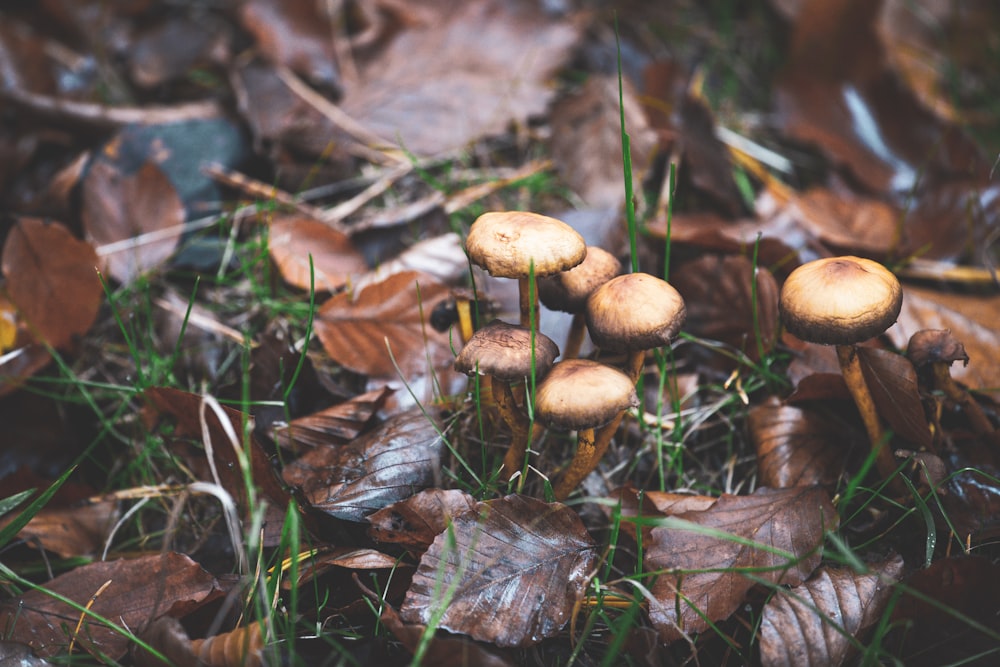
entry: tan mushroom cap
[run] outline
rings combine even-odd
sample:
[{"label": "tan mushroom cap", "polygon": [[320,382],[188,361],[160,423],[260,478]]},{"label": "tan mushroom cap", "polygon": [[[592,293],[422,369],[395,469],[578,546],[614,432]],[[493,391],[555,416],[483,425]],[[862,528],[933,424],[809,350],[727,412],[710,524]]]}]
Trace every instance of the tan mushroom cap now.
[{"label": "tan mushroom cap", "polygon": [[542,382],[538,385],[535,404],[537,417],[543,424],[569,430],[592,429],[608,423],[625,410],[636,407],[639,403],[635,388],[628,376],[616,369],[594,361],[582,359],[573,359],[556,363]]},{"label": "tan mushroom cap", "polygon": [[[532,371],[531,331],[526,328],[494,320],[474,334],[456,358],[454,365],[456,370],[467,375],[474,375],[478,370],[479,374],[491,376],[507,382],[512,382],[530,376]],[[534,369],[537,377],[545,375],[559,353],[558,347],[550,338],[536,331],[535,336]]]},{"label": "tan mushroom cap", "polygon": [[538,281],[538,292],[541,302],[553,310],[572,313],[581,312],[585,309],[587,300],[591,293],[603,284],[620,274],[622,270],[621,262],[611,253],[599,247],[588,245],[586,256],[582,263],[568,270]]},{"label": "tan mushroom cap", "polygon": [[511,278],[527,278],[533,261],[535,276],[545,276],[567,270],[582,262],[587,252],[585,241],[572,227],[557,219],[529,212],[486,212],[474,222],[467,237],[466,246],[470,259],[493,276]]},{"label": "tan mushroom cap", "polygon": [[879,263],[867,259],[849,256],[818,259],[802,265],[790,274],[783,285],[779,302],[779,310],[787,331],[804,341],[832,345],[851,345],[880,335],[896,321],[902,307],[902,288],[896,277]]},{"label": "tan mushroom cap", "polygon": [[600,348],[613,351],[646,350],[669,344],[678,334],[686,318],[686,308],[682,296],[666,281],[646,273],[633,273],[615,277],[600,287],[588,298],[586,320],[591,337]]}]

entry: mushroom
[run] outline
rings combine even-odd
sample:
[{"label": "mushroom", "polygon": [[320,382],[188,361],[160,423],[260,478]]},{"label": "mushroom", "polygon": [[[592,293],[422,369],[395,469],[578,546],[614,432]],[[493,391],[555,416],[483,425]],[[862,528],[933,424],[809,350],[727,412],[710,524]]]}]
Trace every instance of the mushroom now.
[{"label": "mushroom", "polygon": [[[600,363],[583,359],[571,359],[556,363],[538,386],[536,398],[536,417],[547,426],[578,431],[578,447],[573,459],[556,484],[554,494],[557,499],[564,500],[589,473],[596,468],[626,410],[637,406],[639,402],[633,382],[621,371]],[[607,438],[597,439],[594,433],[607,433]]]},{"label": "mushroom", "polygon": [[471,261],[496,277],[517,278],[519,285],[520,324],[528,328],[532,321],[537,328],[538,310],[538,294],[529,283],[530,276],[540,277],[547,276],[572,268],[583,261],[587,251],[583,238],[572,227],[557,219],[529,212],[513,211],[509,212],[489,212],[479,216],[470,229],[465,244]]},{"label": "mushroom", "polygon": [[549,309],[573,314],[571,327],[563,352],[563,359],[577,358],[581,347],[585,326],[585,314],[587,299],[594,290],[621,273],[622,265],[615,256],[599,247],[588,246],[586,257],[582,263],[571,269],[548,277],[542,278],[538,281],[538,292],[541,302]]},{"label": "mushroom", "polygon": [[982,409],[969,392],[957,384],[950,374],[950,366],[955,361],[962,361],[965,366],[969,363],[969,357],[962,343],[956,339],[950,330],[938,330],[927,329],[918,331],[912,335],[907,346],[906,355],[917,369],[929,368],[932,375],[935,388],[942,392],[947,399],[960,406],[966,414],[975,433],[982,435],[994,432],[994,428]]},{"label": "mushroom", "polygon": [[779,303],[779,311],[787,331],[804,341],[835,346],[845,382],[860,413],[876,457],[876,465],[882,477],[889,478],[897,467],[891,450],[883,440],[883,432],[871,393],[864,379],[857,353],[856,344],[881,334],[896,321],[902,306],[902,288],[896,277],[876,261],[850,256],[842,256],[811,261],[796,268],[787,278],[782,288]]},{"label": "mushroom", "polygon": [[646,350],[670,344],[678,334],[686,316],[685,304],[679,293],[666,281],[646,273],[631,273],[613,278],[595,290],[587,300],[586,320],[592,339],[603,350],[627,352],[625,371],[634,384],[640,376]]},{"label": "mushroom", "polygon": [[549,338],[543,334],[498,320],[494,321],[474,333],[454,362],[455,369],[470,376],[478,374],[490,377],[493,396],[502,419],[512,430],[511,442],[503,462],[502,474],[507,480],[523,467],[530,434],[530,421],[524,411],[519,408],[511,389],[511,383],[522,381],[533,373],[539,378],[546,374],[559,352],[557,345]]}]

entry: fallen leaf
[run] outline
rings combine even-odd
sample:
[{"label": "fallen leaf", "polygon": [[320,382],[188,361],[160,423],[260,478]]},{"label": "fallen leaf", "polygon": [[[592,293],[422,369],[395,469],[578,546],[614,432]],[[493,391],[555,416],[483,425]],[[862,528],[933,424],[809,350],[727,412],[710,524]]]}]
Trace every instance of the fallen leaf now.
[{"label": "fallen leaf", "polygon": [[286,66],[300,74],[316,85],[335,91],[339,91],[340,83],[336,64],[337,56],[334,46],[333,33],[335,27],[332,21],[321,10],[320,5],[310,0],[251,0],[240,6],[239,13],[241,24],[254,38],[261,53],[273,63]]},{"label": "fallen leaf", "polygon": [[[268,243],[269,252],[286,282],[300,289],[309,290],[312,285],[316,291],[335,292],[355,276],[366,273],[369,267],[365,259],[346,235],[317,220],[293,216],[277,218],[271,222]],[[312,268],[313,283],[310,282],[310,268]]]},{"label": "fallen leaf", "polygon": [[[185,217],[184,206],[169,180],[154,162],[146,161],[137,166],[130,165],[118,154],[119,148],[113,141],[94,159],[83,181],[82,194],[83,206],[81,214],[87,239],[99,248],[113,244],[121,247],[102,256],[102,263],[106,271],[121,284],[129,284],[139,275],[158,267],[170,257],[182,236]],[[124,243],[155,232],[157,238],[152,241],[141,239],[135,244]]]},{"label": "fallen leaf", "polygon": [[[120,634],[86,615],[79,633],[75,635],[75,643],[91,652],[105,654],[115,661],[124,656],[130,644],[128,633],[142,627],[163,615],[183,616],[221,594],[215,578],[188,557],[177,553],[166,553],[131,559],[92,563],[78,567],[44,584],[45,589],[65,597],[82,606],[94,599],[90,610],[125,632]],[[38,590],[31,590],[0,605],[0,626],[10,629],[8,638],[28,645],[43,657],[53,656],[66,649],[73,638],[72,633],[83,612]]]},{"label": "fallen leaf", "polygon": [[[498,656],[484,647],[464,637],[432,636],[423,655],[423,664],[432,664],[438,667],[513,667],[514,663]],[[427,626],[418,624],[404,624],[397,611],[391,605],[383,604],[380,620],[393,635],[398,640],[412,653],[416,653],[422,642],[427,631]]]},{"label": "fallen leaf", "polygon": [[231,36],[228,26],[206,13],[196,15],[172,15],[138,34],[128,54],[130,78],[140,87],[153,88],[183,77],[198,67],[210,66],[214,63],[222,65],[228,64],[231,58],[229,43]]},{"label": "fallen leaf", "polygon": [[454,517],[451,528],[438,536],[422,558],[399,614],[406,622],[428,624],[436,618],[438,628],[502,646],[530,646],[558,633],[567,622],[574,607],[582,598],[597,560],[596,547],[576,513],[559,503],[547,504],[529,497],[513,495],[501,499],[479,503],[475,511]]},{"label": "fallen leaf", "polygon": [[896,436],[904,439],[916,449],[926,449],[932,445],[931,433],[919,394],[916,371],[912,364],[905,356],[886,350],[862,347],[857,351],[865,381],[871,392],[879,417],[886,421]]},{"label": "fallen leaf", "polygon": [[359,433],[367,427],[392,392],[389,388],[383,388],[365,393],[321,411],[295,419],[287,424],[276,424],[272,430],[272,436],[279,445],[297,453],[304,448],[314,448],[345,444],[357,437]]},{"label": "fallen leaf", "polygon": [[903,569],[903,558],[896,556],[883,562],[870,565],[867,572],[860,573],[844,568],[822,567],[804,584],[787,589],[779,587],[763,610],[760,631],[761,664],[765,667],[821,667],[842,665],[858,651],[855,642],[863,641],[867,632],[884,616],[886,606]]},{"label": "fallen leaf", "polygon": [[433,0],[406,5],[412,20],[393,37],[389,45],[361,64],[358,85],[348,88],[342,109],[377,135],[397,143],[407,151],[420,155],[433,155],[460,148],[483,137],[502,133],[510,123],[519,123],[544,112],[555,91],[549,81],[568,60],[582,35],[581,24],[546,12],[535,3],[522,0],[483,0],[475,2]]},{"label": "fallen leaf", "polygon": [[308,503],[316,509],[342,519],[361,523],[369,515],[380,509],[439,483],[441,460],[444,448],[440,424],[419,408],[397,415],[372,432],[346,445],[314,449],[285,467],[282,477],[290,485],[300,487]]},{"label": "fallen leaf", "polygon": [[437,331],[427,323],[430,314],[438,303],[449,298],[449,288],[420,273],[406,272],[390,276],[385,281],[368,286],[352,302],[350,294],[341,293],[326,301],[318,310],[314,324],[316,333],[326,351],[335,361],[356,372],[381,378],[397,377],[394,359],[403,378],[425,374],[430,370],[450,367],[453,361],[449,335]]},{"label": "fallen leaf", "polygon": [[751,408],[748,415],[748,429],[757,452],[758,482],[761,486],[773,488],[820,485],[832,490],[843,471],[851,448],[865,443],[852,443],[845,435],[851,432],[832,415],[820,410],[781,404],[777,398],[771,397],[766,401]]},{"label": "fallen leaf", "polygon": [[384,508],[370,515],[368,519],[370,524],[369,535],[377,542],[396,543],[412,550],[426,550],[437,536],[446,530],[455,517],[475,510],[476,502],[472,496],[460,490],[428,489],[411,497]]},{"label": "fallen leaf", "polygon": [[2,271],[7,280],[7,292],[24,317],[40,338],[56,348],[64,348],[90,329],[96,318],[104,294],[97,273],[98,258],[91,245],[74,237],[64,225],[24,217],[8,233],[2,254]]},{"label": "fallen leaf", "polygon": [[996,350],[1000,348],[1000,296],[959,294],[906,285],[904,289],[904,303],[896,325],[889,329],[887,335],[898,348],[903,349],[913,334],[924,329],[950,329],[955,337],[962,341],[969,356],[969,363],[965,366],[953,366],[952,374],[955,379],[973,388],[995,394],[1000,388],[1000,364],[996,363]]},{"label": "fallen leaf", "polygon": [[710,622],[726,619],[744,603],[746,594],[756,583],[742,573],[749,567],[755,577],[777,584],[796,585],[803,582],[820,563],[824,532],[837,526],[838,518],[827,493],[819,487],[796,487],[788,489],[759,489],[750,496],[724,495],[708,510],[684,512],[663,520],[665,524],[654,528],[645,546],[645,571],[657,575],[652,587],[649,614],[663,641],[672,641],[708,628]]},{"label": "fallen leaf", "polygon": [[35,655],[29,646],[21,643],[10,641],[0,641],[0,667],[53,667],[53,664]]}]

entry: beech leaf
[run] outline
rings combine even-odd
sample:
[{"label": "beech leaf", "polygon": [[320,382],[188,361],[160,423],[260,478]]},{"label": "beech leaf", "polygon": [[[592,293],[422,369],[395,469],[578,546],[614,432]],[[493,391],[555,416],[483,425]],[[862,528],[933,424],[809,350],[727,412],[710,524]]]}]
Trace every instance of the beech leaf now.
[{"label": "beech leaf", "polygon": [[440,614],[439,628],[503,646],[529,646],[558,633],[569,619],[572,610],[582,597],[597,560],[596,547],[576,513],[567,507],[557,503],[548,504],[526,496],[511,495],[501,499],[478,503],[476,511],[454,517],[451,528],[438,536],[422,558],[400,611],[401,618],[409,623],[428,624]]},{"label": "beech leaf", "polygon": [[744,601],[746,594],[756,583],[743,572],[749,568],[755,577],[774,583],[798,585],[819,565],[824,532],[837,526],[837,515],[826,492],[818,487],[796,487],[788,489],[759,489],[751,496],[723,496],[708,510],[684,512],[664,520],[665,524],[652,529],[645,557],[645,571],[658,574],[652,589],[649,612],[651,620],[664,641],[672,641],[685,635],[707,629],[710,622],[728,618]]}]

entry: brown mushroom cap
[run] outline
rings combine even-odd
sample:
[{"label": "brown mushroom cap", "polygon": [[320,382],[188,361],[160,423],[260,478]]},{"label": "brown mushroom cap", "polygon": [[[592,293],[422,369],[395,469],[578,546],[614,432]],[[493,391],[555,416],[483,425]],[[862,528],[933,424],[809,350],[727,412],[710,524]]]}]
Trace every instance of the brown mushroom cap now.
[{"label": "brown mushroom cap", "polygon": [[640,404],[633,384],[627,375],[616,369],[597,362],[583,359],[573,359],[556,363],[542,382],[538,385],[535,403],[536,415],[539,421],[546,425],[569,430],[589,429],[598,427],[611,421],[622,412]]},{"label": "brown mushroom cap", "polygon": [[[532,370],[531,331],[526,328],[494,320],[474,334],[456,358],[454,366],[457,371],[470,375],[479,374],[495,377],[504,381],[511,382],[530,376]],[[559,352],[558,347],[550,338],[536,331],[535,336],[534,368],[537,377],[542,377],[552,365]]]},{"label": "brown mushroom cap", "polygon": [[553,310],[572,313],[581,312],[585,309],[587,300],[591,293],[600,286],[621,273],[622,269],[621,263],[614,255],[599,247],[588,245],[586,257],[583,262],[573,268],[538,281],[538,292],[541,302]]},{"label": "brown mushroom cap", "polygon": [[533,261],[535,276],[545,276],[567,270],[582,262],[587,252],[585,241],[572,227],[557,219],[529,212],[486,212],[474,222],[467,237],[466,246],[470,259],[494,276],[510,278],[527,278]]},{"label": "brown mushroom cap", "polygon": [[595,290],[588,299],[586,318],[591,337],[601,349],[616,351],[653,349],[670,343],[677,335],[683,325],[686,315],[685,303],[679,293],[666,281],[646,273],[633,273],[616,277]]},{"label": "brown mushroom cap", "polygon": [[879,263],[867,259],[851,256],[818,259],[802,265],[790,273],[783,286],[779,302],[779,310],[786,329],[801,340],[828,345],[851,345],[881,334],[896,321],[902,307],[902,288],[896,277]]}]

